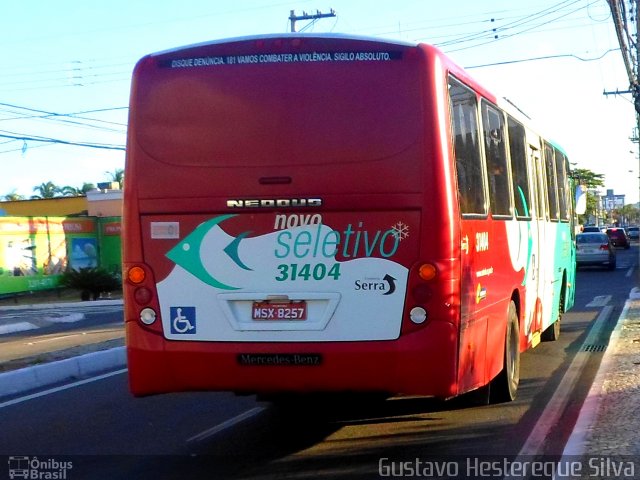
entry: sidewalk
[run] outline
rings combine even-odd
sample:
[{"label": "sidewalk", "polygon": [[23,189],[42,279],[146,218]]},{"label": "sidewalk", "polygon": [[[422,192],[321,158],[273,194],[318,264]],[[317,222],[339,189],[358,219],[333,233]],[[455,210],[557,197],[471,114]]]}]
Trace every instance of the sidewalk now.
[{"label": "sidewalk", "polygon": [[74,323],[85,318],[83,314],[73,312],[73,307],[110,308],[122,304],[122,299],[115,298],[85,302],[78,302],[53,299],[53,303],[29,303],[20,305],[10,304],[5,301],[0,307],[0,326],[20,326],[27,323],[21,319],[12,321],[10,317],[25,311],[33,313],[28,323],[32,328],[6,329],[8,333],[24,331],[21,335],[2,338],[0,356],[0,398],[8,396],[19,395],[35,389],[112,370],[126,367],[126,357],[124,347],[124,324],[117,328],[109,324],[97,324],[79,329],[38,332],[42,328],[62,323]]},{"label": "sidewalk", "polygon": [[[635,456],[636,463],[640,454],[640,288],[634,288],[627,302],[617,325],[612,334],[598,372],[583,406],[572,435],[565,447],[564,456]],[[640,471],[635,473],[640,477]]]}]

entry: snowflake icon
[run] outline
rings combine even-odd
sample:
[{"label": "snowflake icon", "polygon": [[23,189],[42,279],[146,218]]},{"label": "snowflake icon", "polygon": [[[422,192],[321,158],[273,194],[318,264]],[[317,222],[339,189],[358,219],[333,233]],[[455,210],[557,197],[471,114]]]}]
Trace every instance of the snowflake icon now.
[{"label": "snowflake icon", "polygon": [[400,241],[404,240],[405,239],[409,236],[409,226],[400,221],[398,222],[392,226],[392,230],[394,237]]}]

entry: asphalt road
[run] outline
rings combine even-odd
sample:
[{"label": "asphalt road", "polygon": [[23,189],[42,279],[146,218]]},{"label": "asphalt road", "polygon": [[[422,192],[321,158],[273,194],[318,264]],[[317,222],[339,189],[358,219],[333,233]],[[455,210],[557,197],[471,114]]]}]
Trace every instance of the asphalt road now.
[{"label": "asphalt road", "polygon": [[110,348],[124,344],[123,308],[121,302],[100,301],[68,304],[58,304],[30,307],[0,307],[0,372],[68,357],[106,348]]},{"label": "asphalt road", "polygon": [[[363,398],[344,399],[306,398],[287,404],[259,403],[252,397],[238,397],[224,393],[180,393],[135,399],[128,392],[125,371],[75,385],[71,384],[28,398],[0,403],[0,455],[69,461],[73,466],[66,478],[134,478],[138,479],[209,478],[298,478],[378,478],[393,466],[398,470],[431,459],[460,461],[470,456],[489,455],[513,458],[524,455],[560,457],[598,367],[606,343],[631,288],[637,284],[638,249],[636,245],[629,251],[620,250],[617,271],[587,269],[579,271],[576,306],[563,317],[562,333],[558,342],[543,343],[522,355],[520,390],[516,401],[500,405],[474,406],[472,397],[446,402],[417,397],[375,401]],[[539,431],[545,417],[552,419],[550,429]],[[597,323],[598,335],[591,329]],[[0,476],[4,473],[0,457]]]}]

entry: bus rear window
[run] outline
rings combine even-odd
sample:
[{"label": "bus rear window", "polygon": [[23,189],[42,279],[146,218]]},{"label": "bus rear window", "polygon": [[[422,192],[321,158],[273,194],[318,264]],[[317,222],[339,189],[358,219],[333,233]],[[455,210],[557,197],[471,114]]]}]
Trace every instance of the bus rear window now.
[{"label": "bus rear window", "polygon": [[415,60],[406,60],[398,53],[382,61],[331,61],[210,65],[197,68],[172,68],[172,58],[153,57],[139,66],[137,88],[134,92],[138,109],[134,112],[135,140],[147,154],[159,161],[180,166],[271,166],[355,163],[393,157],[418,142],[422,128],[418,71]]}]

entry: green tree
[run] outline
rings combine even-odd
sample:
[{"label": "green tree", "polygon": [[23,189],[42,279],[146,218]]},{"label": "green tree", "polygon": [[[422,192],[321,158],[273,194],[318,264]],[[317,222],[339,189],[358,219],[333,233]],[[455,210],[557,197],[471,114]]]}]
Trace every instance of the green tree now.
[{"label": "green tree", "polygon": [[70,186],[61,187],[60,191],[63,196],[81,196],[86,195],[87,192],[92,190],[96,188],[94,184],[85,182],[82,186],[78,188]]},{"label": "green tree", "polygon": [[587,203],[585,215],[579,215],[579,223],[584,224],[588,218],[597,216],[598,208],[598,197],[595,192],[598,187],[604,187],[604,174],[599,174],[587,169],[577,168],[572,170],[571,175],[577,184],[583,185],[587,187]]},{"label": "green tree", "polygon": [[57,195],[61,193],[61,189],[52,182],[48,180],[48,182],[38,185],[33,188],[33,191],[38,193],[36,195],[32,195],[30,199],[36,199],[53,198]]},{"label": "green tree", "polygon": [[103,268],[95,267],[88,267],[76,270],[69,268],[64,272],[60,282],[61,285],[80,291],[82,300],[88,300],[91,298],[96,301],[102,292],[111,292],[121,289],[121,280],[115,275]]},{"label": "green tree", "polygon": [[25,198],[24,196],[17,193],[15,189],[14,190],[3,196],[3,200],[8,201],[13,201],[24,200]]},{"label": "green tree", "polygon": [[614,212],[617,216],[617,220],[621,225],[638,224],[639,222],[640,211],[633,205],[629,204],[625,205],[621,208],[614,210]]},{"label": "green tree", "polygon": [[122,189],[124,184],[124,169],[118,168],[117,168],[112,172],[107,171],[105,172],[109,177],[109,181],[118,183],[120,189]]}]

